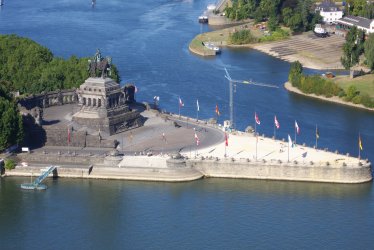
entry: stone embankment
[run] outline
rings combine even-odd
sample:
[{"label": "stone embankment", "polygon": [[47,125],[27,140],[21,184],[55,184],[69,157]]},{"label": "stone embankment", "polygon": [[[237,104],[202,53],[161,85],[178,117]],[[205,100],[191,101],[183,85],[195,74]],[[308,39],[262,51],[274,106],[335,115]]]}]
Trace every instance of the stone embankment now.
[{"label": "stone embankment", "polygon": [[343,105],[350,106],[356,108],[364,109],[372,111],[374,111],[374,108],[365,107],[364,105],[360,104],[356,104],[349,102],[347,102],[343,100],[337,96],[331,97],[318,96],[314,94],[307,94],[302,92],[302,91],[295,87],[294,88],[290,82],[286,82],[284,85],[285,88],[290,92],[305,96],[312,98],[318,99],[324,101],[331,102]]},{"label": "stone embankment", "polygon": [[362,164],[351,165],[341,164],[332,164],[330,165],[318,163],[286,162],[276,161],[276,160],[268,162],[264,161],[253,161],[246,159],[235,160],[231,159],[207,159],[203,160],[190,160],[186,162],[188,166],[203,173],[205,177],[234,178],[259,179],[274,180],[302,181],[315,182],[344,183],[360,183],[367,182],[372,180],[371,170],[371,166],[369,162],[365,162]]},{"label": "stone embankment", "polygon": [[[341,183],[360,183],[367,182],[372,180],[371,165],[369,161],[345,162],[300,162],[296,161],[288,162],[283,162],[280,160],[253,160],[242,158],[238,159],[234,158],[202,157],[190,159],[181,157],[169,157],[165,156],[127,156],[119,158],[115,161],[110,162],[105,160],[100,162],[95,159],[91,162],[96,162],[96,165],[91,165],[86,161],[86,165],[78,165],[77,162],[68,164],[69,159],[65,159],[65,164],[59,166],[54,175],[60,177],[81,178],[104,179],[116,179],[149,181],[176,182],[196,180],[205,177],[256,179],[298,181]],[[6,171],[5,176],[36,176],[40,174],[40,169],[46,165],[46,161],[44,164],[31,164],[31,166],[23,167],[20,166],[15,169],[10,171]]]}]

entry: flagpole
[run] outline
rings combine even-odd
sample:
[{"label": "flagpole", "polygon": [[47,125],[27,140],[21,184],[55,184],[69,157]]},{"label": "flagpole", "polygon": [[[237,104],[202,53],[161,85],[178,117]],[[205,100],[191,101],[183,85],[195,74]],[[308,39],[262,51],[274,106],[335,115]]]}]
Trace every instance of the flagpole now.
[{"label": "flagpole", "polygon": [[[257,128],[256,123],[257,125],[256,118],[255,121],[255,134],[257,137]],[[255,114],[256,114],[256,113],[255,112]]]},{"label": "flagpole", "polygon": [[197,98],[197,119],[196,119],[198,122],[199,112],[199,103]]},{"label": "flagpole", "polygon": [[257,133],[256,135],[256,162],[257,160],[257,150],[258,140]]},{"label": "flagpole", "polygon": [[316,141],[315,146],[317,150],[318,144],[317,146],[318,141],[317,134],[318,130],[317,127],[317,123],[316,125],[316,129],[315,133]]},{"label": "flagpole", "polygon": [[70,129],[68,124],[68,154],[70,154]]},{"label": "flagpole", "polygon": [[294,129],[294,138],[295,146],[297,144],[296,141],[296,134],[297,130],[296,126],[296,122],[295,120]]},{"label": "flagpole", "polygon": [[[288,163],[289,161],[289,156],[290,146],[290,142],[288,142]],[[288,134],[289,138],[290,140],[290,136]]]},{"label": "flagpole", "polygon": [[360,143],[361,143],[360,132],[359,133],[359,140],[358,147],[359,155],[358,158],[360,162],[360,150],[361,152]]},{"label": "flagpole", "polygon": [[276,132],[275,119],[274,120],[274,141],[276,138]]}]

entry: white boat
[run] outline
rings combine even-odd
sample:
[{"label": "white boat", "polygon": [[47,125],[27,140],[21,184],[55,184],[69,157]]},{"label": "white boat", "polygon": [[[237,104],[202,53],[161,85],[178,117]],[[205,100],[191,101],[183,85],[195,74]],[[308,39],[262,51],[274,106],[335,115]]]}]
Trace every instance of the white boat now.
[{"label": "white boat", "polygon": [[214,4],[210,4],[207,6],[207,9],[208,11],[212,11],[216,9],[216,5]]},{"label": "white boat", "polygon": [[205,47],[211,50],[213,50],[217,53],[215,54],[219,54],[221,51],[219,47],[214,45],[213,43],[209,42],[205,42],[203,43]]},{"label": "white boat", "polygon": [[200,15],[202,16],[199,16],[198,21],[199,19],[199,23],[208,23],[208,16],[204,15]]},{"label": "white boat", "polygon": [[316,25],[314,29],[314,34],[319,37],[326,37],[328,35],[327,31],[323,28],[321,24],[316,24]]}]

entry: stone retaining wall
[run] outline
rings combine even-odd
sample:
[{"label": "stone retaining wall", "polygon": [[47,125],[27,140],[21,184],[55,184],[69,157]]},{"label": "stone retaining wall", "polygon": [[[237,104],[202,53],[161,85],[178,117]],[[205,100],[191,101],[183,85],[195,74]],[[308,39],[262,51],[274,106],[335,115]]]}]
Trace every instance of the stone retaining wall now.
[{"label": "stone retaining wall", "polygon": [[358,166],[317,165],[288,163],[268,162],[248,162],[247,160],[233,161],[228,159],[226,160],[191,160],[187,161],[187,166],[195,169],[201,172],[208,177],[240,178],[257,179],[285,180],[298,181],[322,182],[343,183],[359,183],[372,181],[371,166],[369,162],[361,166],[357,165]]},{"label": "stone retaining wall", "polygon": [[[298,164],[294,163],[284,163],[275,161],[267,162],[261,161],[257,162],[244,159],[239,160],[223,159],[163,159],[155,157],[135,156],[127,156],[120,167],[118,167],[119,160],[114,161],[108,165],[104,160],[109,157],[96,155],[92,156],[88,155],[63,155],[41,154],[19,154],[20,158],[32,165],[32,162],[41,162],[41,159],[45,164],[62,165],[64,164],[76,167],[93,165],[95,176],[90,178],[127,179],[138,180],[167,181],[175,181],[179,180],[183,181],[196,179],[202,176],[211,177],[281,180],[319,182],[342,183],[359,183],[368,182],[372,180],[371,166],[370,162],[354,165],[334,164],[330,165],[313,163]],[[114,169],[123,169],[118,171]],[[147,157],[147,161],[143,160]]]}]

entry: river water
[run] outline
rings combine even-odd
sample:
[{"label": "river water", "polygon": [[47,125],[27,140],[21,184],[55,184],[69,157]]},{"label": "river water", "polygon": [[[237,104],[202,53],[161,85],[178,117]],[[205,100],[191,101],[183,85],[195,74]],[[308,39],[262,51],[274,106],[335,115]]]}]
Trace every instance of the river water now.
[{"label": "river water", "polygon": [[[268,181],[207,179],[189,183],[172,184],[139,182],[60,179],[46,181],[49,188],[46,192],[27,192],[19,190],[19,184],[28,179],[22,178],[0,179],[0,249],[40,248],[45,249],[65,248],[100,249],[106,248],[151,249],[178,248],[240,249],[257,248],[327,248],[370,249],[374,242],[371,231],[374,225],[374,198],[372,184],[348,185]],[[224,49],[221,55],[208,59],[195,56],[188,51],[188,44],[196,34],[209,30],[208,26],[198,24],[197,18],[211,1],[189,1],[145,0],[139,1],[99,0],[93,9],[89,0],[32,1],[6,0],[0,11],[0,34],[12,33],[30,38],[51,49],[54,55],[66,58],[72,55],[92,56],[99,47],[104,55],[112,56],[122,76],[122,84],[134,82],[139,90],[136,97],[138,101],[152,101],[154,96],[160,96],[161,108],[178,113],[178,95],[186,103],[180,112],[184,115],[196,116],[196,98],[200,105],[199,117],[203,119],[214,117],[216,103],[221,111],[220,123],[229,118],[228,83],[224,76],[225,66],[234,79],[252,79],[259,82],[277,85],[280,89],[274,89],[243,85],[237,85],[235,96],[235,122],[238,129],[243,130],[249,125],[254,125],[253,113],[257,112],[261,120],[258,131],[272,137],[273,131],[273,118],[276,114],[281,126],[276,136],[283,139],[294,132],[294,119],[298,122],[301,132],[296,141],[314,146],[316,123],[320,134],[319,147],[358,155],[358,134],[361,133],[363,144],[362,157],[374,161],[374,115],[370,112],[297,96],[288,93],[282,86],[287,79],[290,64],[251,49]],[[309,73],[321,73],[316,71],[305,69]]]}]

